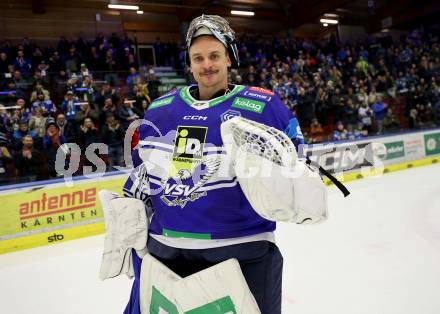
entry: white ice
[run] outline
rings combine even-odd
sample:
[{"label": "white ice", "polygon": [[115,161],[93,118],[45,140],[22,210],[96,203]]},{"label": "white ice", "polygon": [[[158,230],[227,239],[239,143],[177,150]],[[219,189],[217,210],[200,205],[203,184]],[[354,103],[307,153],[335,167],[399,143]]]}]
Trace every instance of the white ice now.
[{"label": "white ice", "polygon": [[[361,180],[347,184],[353,195],[345,199],[335,188],[329,188],[330,216],[328,221],[320,225],[306,226],[279,224],[277,234],[277,242],[284,256],[283,295],[283,313],[290,314],[440,314],[440,164],[387,174],[379,178]],[[0,255],[0,313],[34,314],[71,313],[122,313],[131,290],[131,281],[124,277],[102,282],[97,278],[103,241],[103,235],[82,239],[8,254]]]}]

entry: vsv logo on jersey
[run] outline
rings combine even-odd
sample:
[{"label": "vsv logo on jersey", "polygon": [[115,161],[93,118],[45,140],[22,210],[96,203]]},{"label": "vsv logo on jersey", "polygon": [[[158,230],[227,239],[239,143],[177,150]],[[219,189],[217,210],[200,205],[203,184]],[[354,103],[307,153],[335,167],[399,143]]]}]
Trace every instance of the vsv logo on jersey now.
[{"label": "vsv logo on jersey", "polygon": [[184,126],[178,126],[177,132],[174,145],[173,158],[174,161],[181,161],[175,159],[177,158],[201,159],[203,151],[204,144],[206,139],[207,129],[206,127]]},{"label": "vsv logo on jersey", "polygon": [[249,91],[245,91],[244,94],[245,95],[249,97],[256,98],[256,99],[260,99],[264,100],[269,101],[273,98],[272,97],[268,95],[265,95],[254,92]]},{"label": "vsv logo on jersey", "polygon": [[218,169],[220,162],[215,158],[202,157],[208,128],[204,127],[188,126],[178,126],[176,136],[174,142],[174,148],[172,164],[167,179],[162,181],[163,194],[160,199],[169,206],[179,206],[183,208],[188,201],[194,201],[203,196],[207,195],[206,191],[198,191]]},{"label": "vsv logo on jersey", "polygon": [[221,121],[224,122],[229,120],[237,116],[241,116],[241,112],[234,110],[232,110],[230,109],[221,114]]},{"label": "vsv logo on jersey", "polygon": [[238,108],[258,113],[262,113],[266,104],[263,102],[258,101],[245,98],[238,97],[234,99],[234,101],[231,107]]},{"label": "vsv logo on jersey", "polygon": [[192,173],[186,169],[180,169],[177,175],[178,176],[170,177],[162,183],[163,189],[163,194],[160,199],[169,206],[179,206],[182,208],[186,205],[188,201],[194,201],[202,197],[207,195],[207,191],[200,191],[200,188],[204,186],[208,181],[218,170],[221,164],[220,159],[216,156],[210,156],[204,158],[195,168]]}]

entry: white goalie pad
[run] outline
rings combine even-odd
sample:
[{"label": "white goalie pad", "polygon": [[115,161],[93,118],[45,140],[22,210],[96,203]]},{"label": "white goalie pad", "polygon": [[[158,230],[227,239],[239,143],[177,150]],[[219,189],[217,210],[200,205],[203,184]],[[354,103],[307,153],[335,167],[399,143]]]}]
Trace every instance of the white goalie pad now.
[{"label": "white goalie pad", "polygon": [[236,259],[230,259],[185,278],[181,278],[153,257],[148,254],[143,258],[140,281],[140,304],[142,314],[153,313],[182,314],[186,313],[197,314],[223,314],[227,313],[246,314],[261,314],[254,297],[250,291]]},{"label": "white goalie pad", "polygon": [[221,124],[221,135],[227,153],[234,162],[234,168],[237,179],[248,201],[259,215],[268,220],[301,223],[315,223],[327,218],[327,190],[319,175],[298,159],[295,147],[291,140],[282,132],[274,128],[240,117],[235,117]]},{"label": "white goalie pad", "polygon": [[105,236],[104,249],[101,263],[100,276],[102,280],[115,277],[121,274],[125,274],[130,277],[134,277],[131,254],[131,248],[135,249],[138,255],[142,258],[147,252],[146,246],[148,234],[148,220],[144,203],[140,200],[133,198],[119,197],[119,195],[111,191],[101,190],[99,194],[104,213],[105,225],[106,231]]}]

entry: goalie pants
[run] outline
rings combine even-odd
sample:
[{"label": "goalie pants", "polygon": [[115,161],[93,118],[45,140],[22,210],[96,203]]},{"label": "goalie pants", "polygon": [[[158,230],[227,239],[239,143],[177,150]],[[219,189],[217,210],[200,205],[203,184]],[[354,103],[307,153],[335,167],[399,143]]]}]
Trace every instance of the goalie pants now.
[{"label": "goalie pants", "polygon": [[[204,269],[231,258],[236,258],[239,262],[243,274],[251,291],[255,298],[262,314],[281,314],[281,297],[282,275],[283,258],[278,248],[274,243],[267,241],[259,241],[208,249],[180,249],[167,246],[150,237],[148,238],[148,247],[149,253],[155,257],[174,272],[180,276],[185,277]],[[139,314],[139,278],[141,262],[133,250],[133,260],[135,272],[135,279],[131,293],[130,300],[123,314]]]}]

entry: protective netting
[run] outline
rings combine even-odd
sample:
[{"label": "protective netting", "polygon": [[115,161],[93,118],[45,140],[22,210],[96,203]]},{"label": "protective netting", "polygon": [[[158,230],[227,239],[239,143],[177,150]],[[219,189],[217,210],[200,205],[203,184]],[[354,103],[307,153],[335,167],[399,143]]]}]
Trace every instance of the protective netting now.
[{"label": "protective netting", "polygon": [[254,154],[262,157],[272,162],[282,166],[292,166],[296,159],[296,152],[295,147],[289,138],[282,132],[272,127],[260,123],[240,117],[236,117],[226,122],[227,123],[227,132],[232,135],[235,144],[238,149],[249,154]]}]

